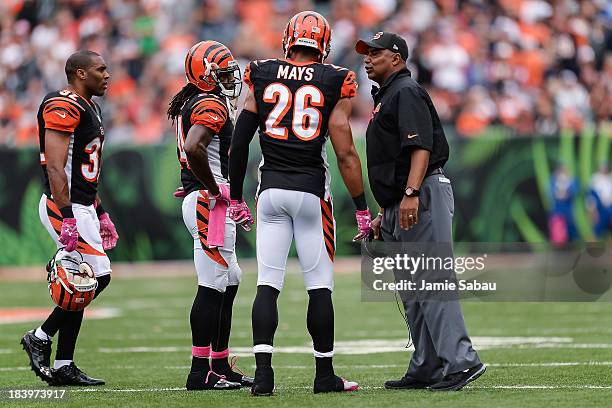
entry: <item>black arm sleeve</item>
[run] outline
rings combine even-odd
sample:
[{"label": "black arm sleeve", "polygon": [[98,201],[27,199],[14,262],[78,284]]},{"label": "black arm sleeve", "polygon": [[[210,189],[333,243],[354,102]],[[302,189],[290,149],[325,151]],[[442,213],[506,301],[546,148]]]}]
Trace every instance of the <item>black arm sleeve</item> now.
[{"label": "black arm sleeve", "polygon": [[232,139],[229,156],[229,170],[230,192],[231,199],[238,200],[242,199],[243,191],[243,185],[247,167],[249,151],[249,145],[255,133],[259,126],[259,118],[256,113],[243,109],[237,120]]}]

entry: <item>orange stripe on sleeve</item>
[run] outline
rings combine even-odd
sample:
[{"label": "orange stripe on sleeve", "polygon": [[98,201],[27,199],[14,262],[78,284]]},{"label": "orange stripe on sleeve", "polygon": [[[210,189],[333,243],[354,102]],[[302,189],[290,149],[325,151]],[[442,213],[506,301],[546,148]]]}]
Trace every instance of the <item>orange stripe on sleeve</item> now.
[{"label": "orange stripe on sleeve", "polygon": [[341,90],[341,98],[351,98],[355,96],[357,92],[358,85],[356,81],[356,76],[353,71],[349,71],[346,76],[342,85]]},{"label": "orange stripe on sleeve", "polygon": [[80,112],[72,103],[62,98],[56,98],[58,99],[46,103],[46,104],[43,110],[43,117],[45,125],[45,128],[65,132],[73,132],[80,122]]},{"label": "orange stripe on sleeve", "polygon": [[220,102],[214,99],[205,99],[198,102],[192,111],[190,119],[193,125],[202,125],[210,129],[217,135],[225,123],[228,116],[227,108]]}]

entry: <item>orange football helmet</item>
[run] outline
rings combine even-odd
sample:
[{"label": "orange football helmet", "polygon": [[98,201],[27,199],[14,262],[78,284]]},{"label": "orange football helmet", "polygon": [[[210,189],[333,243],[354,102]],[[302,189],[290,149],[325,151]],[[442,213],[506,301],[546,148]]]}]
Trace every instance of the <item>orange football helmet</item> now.
[{"label": "orange football helmet", "polygon": [[303,11],[292,17],[285,28],[282,44],[286,59],[292,46],[303,46],[317,49],[321,55],[321,62],[328,56],[331,45],[331,28],[327,20],[319,13],[312,11]]},{"label": "orange football helmet", "polygon": [[[68,311],[79,311],[84,309],[93,300],[98,284],[92,268],[88,263],[83,261],[83,256],[78,251],[66,252],[63,248],[57,251],[46,267],[48,275],[47,279],[49,283],[49,290],[51,297],[56,304],[61,308]],[[73,255],[77,254],[78,258]]]},{"label": "orange football helmet", "polygon": [[186,56],[185,63],[185,72],[188,81],[204,92],[209,92],[219,88],[221,94],[230,98],[235,98],[239,96],[242,88],[242,80],[239,65],[232,55],[229,49],[224,45],[215,41],[203,41],[194,45],[189,51]]}]

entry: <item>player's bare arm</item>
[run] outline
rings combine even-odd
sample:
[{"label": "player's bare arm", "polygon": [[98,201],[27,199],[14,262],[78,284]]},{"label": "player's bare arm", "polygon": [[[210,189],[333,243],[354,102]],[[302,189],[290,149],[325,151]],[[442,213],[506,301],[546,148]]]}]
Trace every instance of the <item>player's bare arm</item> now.
[{"label": "player's bare arm", "polygon": [[71,205],[69,193],[69,187],[67,177],[65,172],[65,168],[68,156],[70,137],[68,133],[49,129],[45,129],[45,147],[47,166],[47,170],[51,192],[55,202],[60,209]]},{"label": "player's bare arm", "polygon": [[249,91],[245,100],[244,109],[245,110],[255,113],[258,113],[257,108],[256,99],[255,101],[255,96],[252,90],[249,90]]},{"label": "player's bare arm", "polygon": [[331,114],[329,121],[329,131],[330,137],[337,159],[338,168],[351,197],[355,198],[360,196],[364,193],[361,166],[360,160],[354,145],[349,120],[352,108],[351,100],[347,98],[343,98],[338,101]]},{"label": "player's bare arm", "polygon": [[344,182],[356,206],[356,217],[358,228],[358,233],[353,239],[354,242],[359,241],[369,236],[371,229],[370,225],[371,221],[371,216],[368,209],[364,193],[360,159],[356,151],[353,141],[349,120],[352,108],[351,102],[349,98],[342,98],[338,102],[331,113],[329,121],[329,132],[333,147],[337,157],[337,163]]},{"label": "player's bare arm", "polygon": [[212,131],[205,126],[199,125],[193,125],[189,131],[184,146],[187,159],[193,173],[207,188],[210,193],[214,196],[218,195],[220,191],[213,174],[209,164],[207,148],[214,136]]}]

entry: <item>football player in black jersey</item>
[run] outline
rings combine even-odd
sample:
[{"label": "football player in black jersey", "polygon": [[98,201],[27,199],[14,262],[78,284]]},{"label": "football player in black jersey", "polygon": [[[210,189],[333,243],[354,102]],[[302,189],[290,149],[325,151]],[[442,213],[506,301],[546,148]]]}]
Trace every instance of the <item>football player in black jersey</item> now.
[{"label": "football player in black jersey", "polygon": [[234,371],[228,360],[232,310],[242,273],[237,261],[235,251],[236,227],[234,222],[226,216],[229,199],[228,172],[228,152],[232,138],[234,109],[230,100],[239,96],[242,82],[238,65],[227,46],[214,41],[202,41],[191,48],[186,57],[185,70],[188,83],[171,101],[167,116],[176,124],[178,160],[181,168],[181,183],[184,196],[182,208],[184,222],[194,241],[194,261],[198,278],[198,290],[191,309],[190,318],[192,334],[192,364],[186,385],[187,390],[229,390],[252,385],[253,379]]},{"label": "football player in black jersey", "polygon": [[[40,159],[45,181],[45,189],[39,204],[39,213],[41,221],[59,248],[63,246],[66,251],[78,251],[92,267],[98,282],[95,297],[99,295],[110,282],[110,262],[105,252],[116,245],[118,237],[115,227],[101,205],[97,192],[104,138],[100,107],[92,100],[92,96],[103,96],[106,92],[110,76],[104,59],[97,53],[90,51],[78,51],[68,58],[65,69],[69,86],[65,89],[45,95],[38,112],[38,122],[40,149]],[[25,334],[21,342],[30,359],[33,371],[42,379],[52,385],[75,385],[84,386],[105,384],[103,380],[91,378],[81,371],[73,362],[74,351],[83,316],[83,311],[71,311],[56,307],[40,327]],[[52,337],[59,332],[55,361],[52,369],[50,363]]]},{"label": "football player in black jersey", "polygon": [[230,152],[230,168],[231,194],[230,217],[242,220],[245,209],[242,201],[242,188],[248,157],[248,146],[257,128],[262,152],[257,207],[257,237],[258,285],[252,313],[253,340],[256,363],[255,382],[251,390],[254,395],[270,395],[274,388],[274,375],[272,367],[273,339],[278,322],[277,299],[283,284],[287,257],[292,240],[294,240],[309,296],[307,326],[313,342],[316,367],[314,393],[357,390],[357,383],[345,380],[335,374],[332,363],[333,352],[334,316],[332,301],[335,230],[330,189],[330,180],[325,147],[329,135],[336,155],[340,172],[357,208],[358,235],[353,239],[360,240],[370,233],[370,216],[364,195],[360,160],[353,143],[349,119],[351,111],[351,99],[356,93],[355,74],[347,69],[322,63],[330,49],[331,28],[325,18],[316,12],[304,11],[291,18],[285,30],[283,40],[286,59],[271,59],[251,62],[245,70],[245,81],[250,89],[242,112],[237,121]]}]

